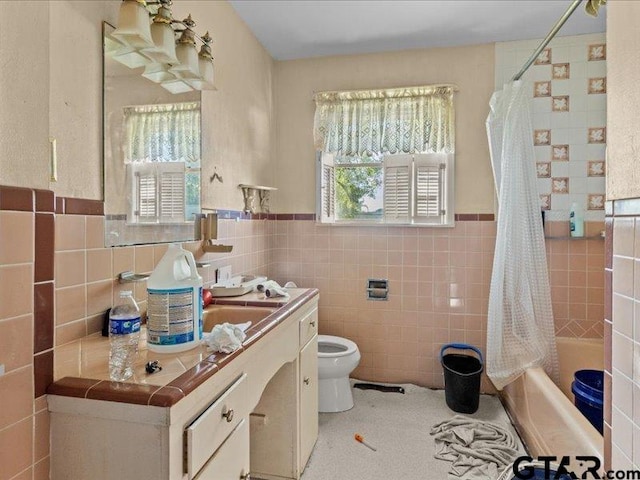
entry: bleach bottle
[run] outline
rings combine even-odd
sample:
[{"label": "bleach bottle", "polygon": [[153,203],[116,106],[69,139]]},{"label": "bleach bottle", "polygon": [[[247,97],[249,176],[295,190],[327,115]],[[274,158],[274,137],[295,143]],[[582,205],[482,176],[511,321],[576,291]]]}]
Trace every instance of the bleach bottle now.
[{"label": "bleach bottle", "polygon": [[192,252],[183,249],[179,244],[171,244],[163,257],[147,281],[147,310],[148,350],[160,353],[173,353],[188,350],[199,345],[202,334],[202,293],[203,281],[198,272]]}]

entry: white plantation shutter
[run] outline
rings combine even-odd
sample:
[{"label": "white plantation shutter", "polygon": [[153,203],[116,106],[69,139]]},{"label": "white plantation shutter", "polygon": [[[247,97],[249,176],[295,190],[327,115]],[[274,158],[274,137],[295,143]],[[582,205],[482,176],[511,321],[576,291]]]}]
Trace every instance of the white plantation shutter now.
[{"label": "white plantation shutter", "polygon": [[138,192],[138,217],[144,221],[148,219],[155,221],[157,214],[156,194],[157,184],[155,175],[147,175],[137,174]]},{"label": "white plantation shutter", "polygon": [[159,183],[159,216],[161,222],[181,222],[185,220],[185,162],[164,162],[162,163],[157,163]]},{"label": "white plantation shutter", "polygon": [[383,201],[384,219],[386,223],[410,223],[411,217],[411,191],[413,170],[412,167],[412,155],[390,155],[384,157],[383,161],[384,177],[384,186]]},{"label": "white plantation shutter", "polygon": [[[454,154],[429,154],[393,154],[385,155],[382,160],[383,180],[383,223],[392,224],[407,224],[443,226],[454,226],[453,188]],[[317,218],[324,223],[335,223],[335,207],[336,201],[334,155],[319,152],[317,158],[318,164],[317,175]]]},{"label": "white plantation shutter", "polygon": [[447,172],[449,155],[445,154],[416,154],[414,157],[415,184],[414,182],[414,223],[431,223],[440,224],[444,223],[447,216]]},{"label": "white plantation shutter", "polygon": [[328,153],[322,152],[318,154],[318,168],[317,175],[319,183],[318,193],[319,197],[317,203],[320,209],[318,213],[318,219],[323,223],[333,223],[335,220],[335,178],[334,155]]},{"label": "white plantation shutter", "polygon": [[129,223],[185,222],[185,162],[149,162],[147,163],[133,163],[127,164],[127,174],[130,179],[132,196],[131,207],[129,214]]}]

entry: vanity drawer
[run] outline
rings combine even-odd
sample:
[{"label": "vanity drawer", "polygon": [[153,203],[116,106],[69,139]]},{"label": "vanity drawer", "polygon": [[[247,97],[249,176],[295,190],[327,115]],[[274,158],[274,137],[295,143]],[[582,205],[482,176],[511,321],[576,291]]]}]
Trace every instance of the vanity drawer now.
[{"label": "vanity drawer", "polygon": [[248,478],[250,466],[250,452],[249,429],[248,421],[244,418],[230,436],[204,466],[202,470],[194,480],[239,480]]},{"label": "vanity drawer", "polygon": [[300,330],[299,341],[300,347],[304,347],[311,338],[318,333],[318,312],[317,308],[315,308],[300,320]]},{"label": "vanity drawer", "polygon": [[235,382],[193,422],[185,429],[186,439],[186,470],[191,480],[229,435],[248,413],[247,398],[247,375],[244,374]]}]

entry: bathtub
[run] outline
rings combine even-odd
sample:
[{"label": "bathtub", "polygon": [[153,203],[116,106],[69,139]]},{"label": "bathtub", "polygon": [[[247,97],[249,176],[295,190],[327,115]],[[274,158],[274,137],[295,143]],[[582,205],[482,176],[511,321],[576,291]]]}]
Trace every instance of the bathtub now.
[{"label": "bathtub", "polygon": [[560,380],[557,386],[541,368],[530,369],[501,392],[500,397],[512,421],[527,447],[531,456],[536,457],[543,455],[564,456],[588,455],[603,458],[603,438],[573,404],[574,397],[570,390],[574,371],[582,369],[603,369],[603,341],[599,339],[581,339],[558,337],[557,343],[560,371]]}]

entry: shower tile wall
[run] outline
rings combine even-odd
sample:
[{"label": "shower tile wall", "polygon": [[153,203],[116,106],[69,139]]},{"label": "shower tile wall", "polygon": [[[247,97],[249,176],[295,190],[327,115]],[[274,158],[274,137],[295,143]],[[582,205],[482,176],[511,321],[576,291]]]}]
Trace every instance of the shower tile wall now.
[{"label": "shower tile wall", "polygon": [[[573,36],[556,37],[540,55],[523,77],[528,84],[532,113],[533,126],[531,136],[534,147],[539,192],[542,209],[546,211],[546,220],[566,222],[571,205],[574,201],[581,205],[587,221],[604,221],[606,122],[606,48],[605,33]],[[503,84],[512,78],[539,44],[539,40],[496,43],[496,89],[501,89]]]},{"label": "shower tile wall", "polygon": [[607,219],[609,229],[613,231],[613,238],[609,245],[607,269],[608,287],[611,299],[607,308],[607,318],[605,344],[605,448],[615,469],[640,469],[640,364],[638,360],[640,356],[640,199],[618,200],[613,202],[613,218]]}]

